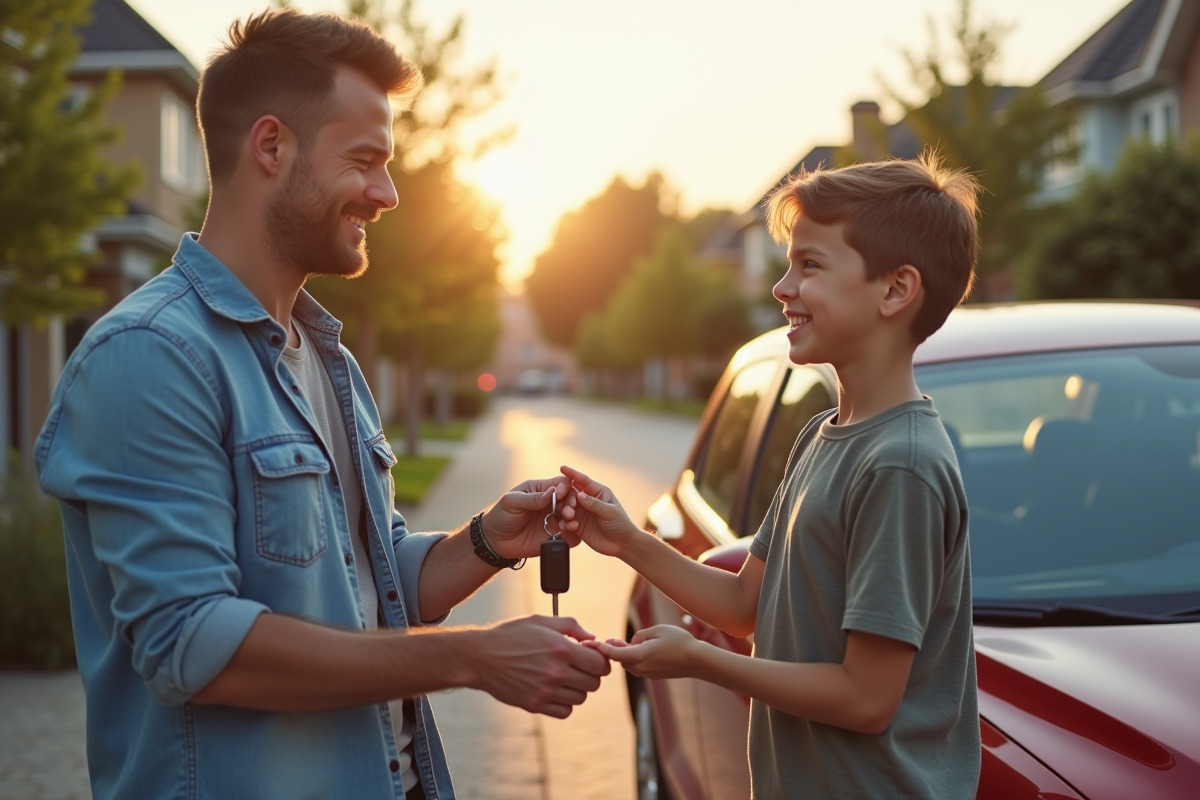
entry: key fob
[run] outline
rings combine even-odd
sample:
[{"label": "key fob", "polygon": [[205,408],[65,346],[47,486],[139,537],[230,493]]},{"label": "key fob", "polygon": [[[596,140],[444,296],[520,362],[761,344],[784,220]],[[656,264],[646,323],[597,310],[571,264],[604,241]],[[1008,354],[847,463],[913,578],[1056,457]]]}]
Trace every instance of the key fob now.
[{"label": "key fob", "polygon": [[567,542],[561,538],[555,537],[543,542],[540,549],[540,574],[542,591],[549,594],[558,594],[567,592],[570,584],[569,565],[569,555],[570,549]]}]

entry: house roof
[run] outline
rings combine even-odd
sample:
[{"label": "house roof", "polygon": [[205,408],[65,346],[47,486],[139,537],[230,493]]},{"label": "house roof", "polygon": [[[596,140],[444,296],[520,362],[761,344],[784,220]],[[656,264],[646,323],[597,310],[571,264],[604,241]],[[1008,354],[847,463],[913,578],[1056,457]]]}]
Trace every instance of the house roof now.
[{"label": "house roof", "polygon": [[185,93],[194,97],[198,89],[199,72],[187,57],[123,0],[94,0],[91,10],[93,20],[78,30],[82,40],[80,54],[72,68],[72,73],[78,75],[103,74],[113,69],[120,69],[126,75],[151,73],[163,75],[171,80]]},{"label": "house roof", "polygon": [[81,52],[143,51],[177,50],[165,37],[122,0],[94,0],[92,7],[92,21],[79,32],[83,38]]},{"label": "house roof", "polygon": [[1043,86],[1048,90],[1069,83],[1085,81],[1109,81],[1136,69],[1141,63],[1147,52],[1165,0],[1133,0],[1121,10],[1043,78]]}]

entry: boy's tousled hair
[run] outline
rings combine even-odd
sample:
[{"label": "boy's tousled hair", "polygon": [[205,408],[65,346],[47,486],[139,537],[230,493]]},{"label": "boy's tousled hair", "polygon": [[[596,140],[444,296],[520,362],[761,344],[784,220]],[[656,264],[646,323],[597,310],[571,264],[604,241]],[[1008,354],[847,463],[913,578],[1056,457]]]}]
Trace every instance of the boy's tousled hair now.
[{"label": "boy's tousled hair", "polygon": [[420,89],[424,81],[418,66],[396,52],[391,44],[367,24],[328,13],[305,14],[292,9],[271,9],[230,25],[227,45],[211,57],[200,79],[197,111],[211,182],[218,183],[232,177],[242,142],[256,120],[273,113],[297,135],[302,147],[309,144],[336,106],[330,101],[337,67],[355,68],[388,95],[405,99]]},{"label": "boy's tousled hair", "polygon": [[951,310],[968,295],[974,283],[977,252],[977,195],[981,185],[968,172],[945,169],[936,153],[928,150],[916,159],[861,163],[833,170],[802,171],[770,195],[766,202],[766,220],[770,234],[778,243],[788,243],[797,218],[804,216],[820,224],[844,224],[845,241],[863,257],[867,281],[877,280],[907,263],[919,271],[925,296],[910,329],[918,344],[943,325]]}]

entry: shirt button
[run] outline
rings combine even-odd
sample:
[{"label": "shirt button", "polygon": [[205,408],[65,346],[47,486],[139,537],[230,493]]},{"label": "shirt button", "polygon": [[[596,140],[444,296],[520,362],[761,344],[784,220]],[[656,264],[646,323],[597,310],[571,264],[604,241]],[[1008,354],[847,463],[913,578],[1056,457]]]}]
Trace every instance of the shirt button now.
[{"label": "shirt button", "polygon": [[290,388],[294,392],[292,393],[300,394],[300,389],[298,385],[296,384],[292,384]]},{"label": "shirt button", "polygon": [[394,773],[400,771],[400,765],[398,760],[391,760],[389,766],[390,770]]},{"label": "shirt button", "polygon": [[389,601],[395,601],[398,596],[395,590],[388,590],[387,597]]},{"label": "shirt button", "polygon": [[283,343],[283,338],[281,334],[275,333],[270,336],[270,343],[277,346]]},{"label": "shirt button", "polygon": [[302,454],[297,453],[294,458],[296,464],[301,464],[304,462],[304,458]]},{"label": "shirt button", "polygon": [[351,554],[344,554],[344,563],[348,566],[352,564],[353,559]]}]

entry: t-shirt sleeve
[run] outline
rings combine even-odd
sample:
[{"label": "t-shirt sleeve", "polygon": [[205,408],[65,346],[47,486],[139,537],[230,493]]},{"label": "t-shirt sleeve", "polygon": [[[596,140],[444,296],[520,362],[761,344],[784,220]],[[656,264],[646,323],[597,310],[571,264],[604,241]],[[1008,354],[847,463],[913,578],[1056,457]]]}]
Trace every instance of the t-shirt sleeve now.
[{"label": "t-shirt sleeve", "polygon": [[859,630],[899,640],[920,648],[940,588],[945,557],[943,528],[945,524],[944,502],[936,490],[909,470],[898,468],[881,468],[868,473],[852,490],[849,500],[847,553],[847,591],[842,626],[844,630]]}]

